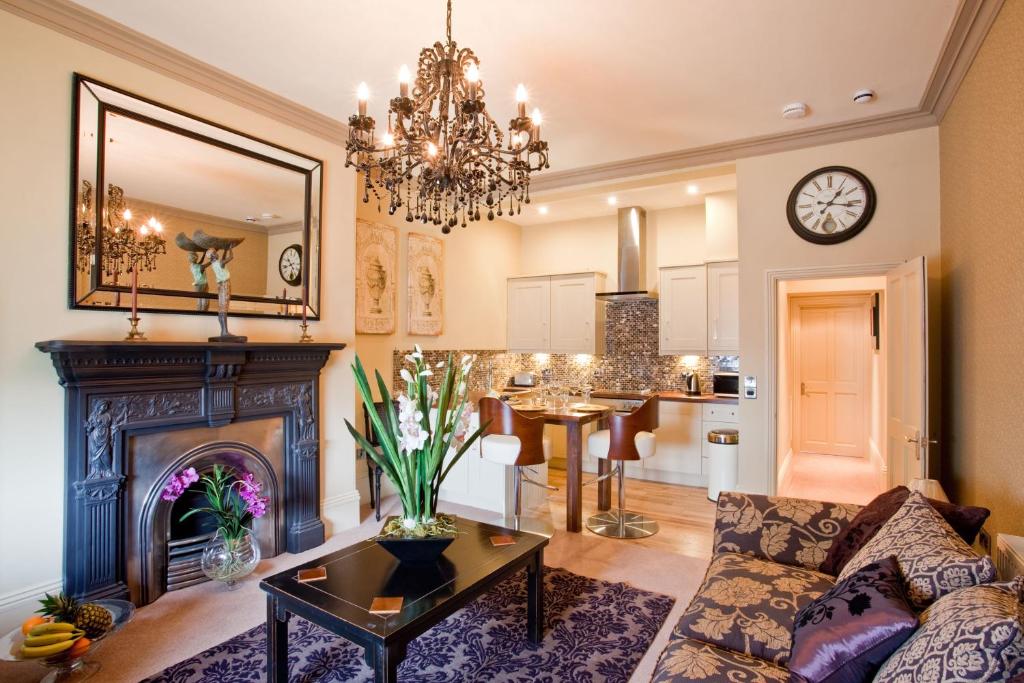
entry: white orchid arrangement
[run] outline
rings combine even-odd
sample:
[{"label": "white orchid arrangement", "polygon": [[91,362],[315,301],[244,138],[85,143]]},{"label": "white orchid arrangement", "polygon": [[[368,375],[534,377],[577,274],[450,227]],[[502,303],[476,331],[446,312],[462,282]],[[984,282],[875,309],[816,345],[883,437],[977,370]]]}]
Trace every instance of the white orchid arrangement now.
[{"label": "white orchid arrangement", "polygon": [[[373,403],[373,393],[358,355],[352,367],[358,389],[380,447],[380,452],[346,419],[346,425],[355,440],[383,471],[397,491],[403,506],[403,518],[396,528],[386,527],[382,535],[398,534],[419,536],[431,535],[438,527],[436,510],[439,488],[452,468],[482,432],[486,424],[470,434],[471,407],[468,402],[467,380],[476,356],[463,355],[460,362],[455,363],[452,354],[431,368],[424,358],[422,349],[416,344],[414,352],[404,357],[410,367],[401,369],[400,374],[406,385],[406,391],[398,396],[397,414],[392,397],[379,371],[375,372],[379,394],[385,406],[384,416],[379,414]],[[443,373],[438,391],[431,388],[429,380],[436,371]]]}]

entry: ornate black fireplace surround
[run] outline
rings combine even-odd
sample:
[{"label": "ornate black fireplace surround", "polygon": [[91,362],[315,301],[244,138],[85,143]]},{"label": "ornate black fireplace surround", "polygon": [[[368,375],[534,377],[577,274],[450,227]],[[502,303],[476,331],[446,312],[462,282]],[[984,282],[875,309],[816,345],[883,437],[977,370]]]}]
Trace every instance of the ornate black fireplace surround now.
[{"label": "ornate black fireplace surround", "polygon": [[128,598],[125,516],[126,444],[131,435],[206,425],[217,427],[241,420],[281,417],[284,423],[284,526],[286,551],[297,554],[324,542],[324,527],[320,518],[319,443],[319,374],[332,351],[344,348],[344,343],[302,343],[93,342],[56,340],[36,343],[37,349],[50,354],[61,385],[65,387],[66,484],[63,585],[68,593],[88,599],[108,597]]}]

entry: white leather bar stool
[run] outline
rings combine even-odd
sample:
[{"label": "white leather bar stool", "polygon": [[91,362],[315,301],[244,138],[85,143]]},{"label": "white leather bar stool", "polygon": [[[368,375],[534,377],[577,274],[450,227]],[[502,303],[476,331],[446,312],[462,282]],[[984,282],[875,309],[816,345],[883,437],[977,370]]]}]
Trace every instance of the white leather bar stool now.
[{"label": "white leather bar stool", "polygon": [[629,415],[612,415],[607,418],[609,428],[596,431],[588,437],[588,452],[592,456],[613,461],[614,465],[610,472],[588,483],[593,483],[612,476],[618,476],[618,508],[598,513],[587,519],[587,528],[599,535],[615,538],[631,539],[648,537],[658,532],[659,524],[641,513],[626,511],[625,506],[624,471],[625,462],[640,460],[653,456],[656,451],[656,437],[653,431],[658,425],[658,399],[654,396]]},{"label": "white leather bar stool", "polygon": [[505,403],[494,397],[483,397],[479,403],[481,424],[488,424],[480,441],[481,455],[487,461],[514,468],[513,483],[514,513],[511,519],[511,529],[532,531],[550,536],[554,532],[550,520],[530,520],[525,529],[522,513],[522,488],[524,483],[551,490],[558,489],[530,478],[529,468],[547,463],[551,456],[551,442],[543,433],[544,423],[542,419],[528,417],[519,413]]}]

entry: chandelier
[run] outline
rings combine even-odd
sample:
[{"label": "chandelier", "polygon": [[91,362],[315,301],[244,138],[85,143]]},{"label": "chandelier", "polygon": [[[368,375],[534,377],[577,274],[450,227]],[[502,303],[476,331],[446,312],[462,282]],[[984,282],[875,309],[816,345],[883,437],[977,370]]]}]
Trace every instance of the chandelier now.
[{"label": "chandelier", "polygon": [[399,95],[389,102],[386,131],[378,139],[375,135],[376,122],[367,113],[368,87],[362,82],[357,91],[358,113],[350,117],[346,164],[363,173],[363,202],[369,202],[372,195],[380,205],[385,196],[391,216],[404,207],[406,221],[438,224],[446,235],[455,226],[508,214],[519,214],[522,204],[529,204],[530,173],[548,167],[548,144],[541,139],[541,114],[536,108],[528,118],[526,89],[521,83],[516,91],[517,114],[509,123],[507,140],[485,106],[478,59],[470,48],[458,48],[451,36],[451,0],[447,2],[446,40],[421,51],[410,97],[410,70],[404,64],[399,72]]}]

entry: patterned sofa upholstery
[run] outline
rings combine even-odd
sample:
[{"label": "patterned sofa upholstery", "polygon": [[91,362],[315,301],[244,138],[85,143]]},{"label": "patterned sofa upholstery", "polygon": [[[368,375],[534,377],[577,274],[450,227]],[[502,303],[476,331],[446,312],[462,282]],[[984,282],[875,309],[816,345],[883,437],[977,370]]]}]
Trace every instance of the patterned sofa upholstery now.
[{"label": "patterned sofa upholstery", "polygon": [[835,585],[835,577],[817,571],[834,539],[847,527],[859,510],[860,506],[728,492],[723,492],[718,501],[714,539],[714,555],[701,587],[676,626],[669,643],[662,654],[652,680],[656,683],[699,681],[707,683],[764,683],[790,680],[791,674],[785,668],[791,650],[793,621],[800,610]]}]

